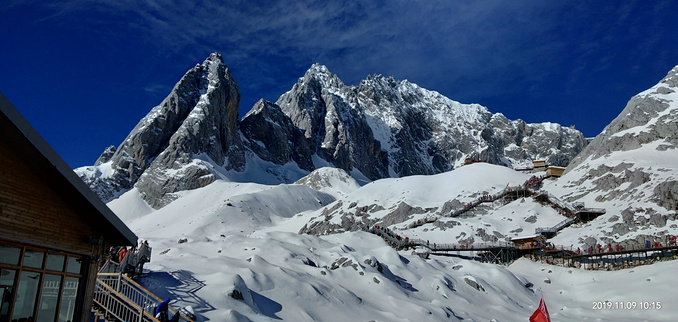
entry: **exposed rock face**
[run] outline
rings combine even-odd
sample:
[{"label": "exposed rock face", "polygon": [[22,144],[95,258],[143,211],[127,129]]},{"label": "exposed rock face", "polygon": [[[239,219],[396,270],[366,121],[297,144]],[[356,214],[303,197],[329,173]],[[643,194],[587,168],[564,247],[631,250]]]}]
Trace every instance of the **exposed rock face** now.
[{"label": "exposed rock face", "polygon": [[[220,55],[213,54],[201,65],[195,67],[200,73],[198,92],[203,92],[198,101],[176,131],[170,138],[164,151],[160,153],[136,184],[145,200],[153,207],[160,207],[172,200],[170,193],[185,190],[189,190],[205,186],[215,180],[215,176],[207,165],[192,160],[197,155],[203,153],[218,165],[222,165],[227,170],[243,170],[245,166],[245,156],[239,132],[238,112],[240,97],[237,86]],[[166,171],[169,169],[177,171]]]},{"label": "exposed rock face", "polygon": [[658,184],[654,189],[653,194],[656,198],[659,205],[667,209],[676,210],[678,211],[678,181],[672,180],[674,181],[669,181]]},{"label": "exposed rock face", "polygon": [[337,167],[350,173],[355,168],[362,172],[367,178],[374,179],[388,177],[388,164],[386,151],[382,151],[380,142],[375,139],[361,109],[353,107],[346,98],[354,95],[351,88],[345,86],[337,76],[329,72],[326,67],[316,64],[311,67],[301,79],[293,86],[292,90],[282,95],[276,103],[291,120],[293,124],[304,132],[304,136],[313,143],[311,152]]},{"label": "exposed rock face", "polygon": [[105,149],[103,153],[100,156],[95,163],[95,166],[97,166],[107,162],[115,155],[116,150],[117,150],[115,146],[109,146],[109,147]]},{"label": "exposed rock face", "polygon": [[[278,180],[290,183],[317,168],[328,166],[343,169],[355,178],[371,180],[420,174],[434,174],[450,170],[459,165],[468,157],[515,167],[535,159],[547,159],[556,164],[566,163],[587,144],[580,132],[554,124],[527,124],[521,120],[511,121],[500,114],[493,114],[478,104],[464,105],[408,82],[372,75],[357,86],[347,86],[324,66],[314,64],[297,83],[275,103],[261,100],[239,121],[238,116],[240,97],[237,86],[221,55],[215,53],[186,73],[163,102],[148,113],[117,148],[108,147],[93,167],[85,167],[75,170],[105,202],[136,186],[146,202],[157,209],[174,200],[174,192],[202,187],[221,177],[225,178],[245,170],[249,160],[271,162],[265,170]],[[275,176],[277,166],[291,168],[293,175]]]},{"label": "exposed rock face", "polygon": [[316,138],[316,152],[319,157],[349,172],[355,168],[371,179],[422,174],[432,174],[448,171],[461,164],[466,157],[509,166],[519,166],[534,159],[546,159],[550,164],[565,165],[587,144],[582,134],[576,130],[555,124],[526,124],[523,120],[511,121],[501,114],[492,114],[485,107],[475,104],[461,104],[432,91],[428,91],[406,81],[398,81],[378,75],[369,77],[357,86],[346,86],[324,66],[315,64],[297,83],[291,90],[280,97],[276,104],[289,116],[295,126],[305,131],[306,138]]},{"label": "exposed rock face", "polygon": [[290,118],[281,111],[279,107],[272,103],[262,99],[256,103],[243,119],[241,125],[241,129],[244,136],[250,139],[248,146],[251,151],[258,155],[261,159],[281,165],[293,160],[302,169],[309,171],[315,169],[311,157],[315,148],[315,142],[311,138],[307,138],[302,130],[294,126]]},{"label": "exposed rock face", "polygon": [[210,183],[214,180],[214,176],[206,166],[194,161],[194,156],[201,154],[227,169],[242,170],[245,165],[244,151],[239,133],[238,110],[240,98],[237,86],[230,73],[224,64],[221,55],[214,53],[202,63],[189,70],[176,85],[168,97],[137,124],[124,141],[110,157],[111,149],[107,149],[98,160],[98,166],[103,166],[106,162],[111,172],[104,176],[91,175],[93,168],[83,168],[75,170],[92,187],[106,186],[106,189],[94,189],[105,200],[109,200],[122,190],[130,188],[136,184],[145,200],[153,207],[161,207],[172,199],[169,194],[173,192],[200,187]]},{"label": "exposed rock face", "polygon": [[[650,201],[670,210],[675,210],[677,197],[675,183],[678,179],[678,171],[674,159],[677,155],[678,139],[678,87],[677,85],[678,66],[670,71],[666,77],[653,87],[631,98],[624,109],[573,161],[567,168],[565,179],[571,182],[572,187],[579,186],[580,193],[570,198],[580,198],[591,193],[597,194],[596,201],[607,201],[615,199],[623,199],[636,201]],[[584,185],[590,189],[583,189]]]}]

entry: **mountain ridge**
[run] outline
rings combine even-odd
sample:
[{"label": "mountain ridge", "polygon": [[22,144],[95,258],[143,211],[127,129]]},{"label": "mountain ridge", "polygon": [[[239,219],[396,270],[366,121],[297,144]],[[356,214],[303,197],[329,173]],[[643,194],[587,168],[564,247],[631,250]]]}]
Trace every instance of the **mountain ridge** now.
[{"label": "mountain ridge", "polygon": [[[487,108],[477,104],[462,104],[409,82],[373,74],[355,86],[347,86],[325,66],[314,63],[289,91],[281,95],[275,103],[260,99],[240,121],[238,115],[240,96],[236,82],[220,54],[214,52],[203,63],[198,64],[187,72],[164,100],[144,117],[117,148],[108,147],[93,166],[79,168],[75,171],[105,201],[110,201],[133,187],[137,187],[146,201],[157,210],[176,199],[176,192],[203,187],[217,179],[288,183],[293,182],[315,169],[327,166],[341,168],[362,182],[389,177],[439,173],[452,170],[469,158],[509,166],[528,164],[534,159],[545,159],[554,164],[568,163],[585,145],[586,141],[579,131],[550,123],[528,124],[521,120],[511,121],[500,113],[492,114]],[[244,178],[246,173],[258,166],[263,176]]]}]

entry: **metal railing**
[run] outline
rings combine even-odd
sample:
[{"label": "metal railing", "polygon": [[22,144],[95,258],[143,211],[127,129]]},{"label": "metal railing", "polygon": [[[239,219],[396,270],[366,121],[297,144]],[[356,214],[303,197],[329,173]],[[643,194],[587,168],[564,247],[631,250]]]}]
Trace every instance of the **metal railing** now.
[{"label": "metal railing", "polygon": [[577,220],[577,218],[575,217],[571,217],[562,221],[553,227],[554,230],[558,231],[573,223],[573,222]]},{"label": "metal railing", "polygon": [[594,213],[598,213],[602,214],[606,213],[606,209],[602,208],[582,208],[575,211],[578,213],[583,212]]},{"label": "metal railing", "polygon": [[123,259],[120,263],[118,263],[111,259],[107,260],[99,270],[99,273],[128,273],[141,274],[145,263],[150,262],[151,258],[152,248],[145,244],[143,244],[137,251],[133,252],[130,251]]},{"label": "metal railing", "polygon": [[121,266],[122,265],[109,259],[102,266],[99,270],[98,272],[99,274],[106,273],[121,273],[120,265]]},{"label": "metal railing", "polygon": [[[95,301],[108,313],[118,318],[121,317],[120,321],[157,321],[148,310],[156,307],[163,301],[130,278],[121,273],[98,273],[97,286],[95,290]],[[171,318],[178,310],[170,306],[167,313]],[[180,313],[179,321],[193,322],[192,320]],[[130,314],[137,319],[129,319]],[[151,319],[149,320],[144,317],[147,314]],[[101,297],[101,301],[96,300]]]},{"label": "metal railing", "polygon": [[410,239],[406,237],[396,235],[389,230],[371,228],[366,231],[378,235],[397,248],[402,248],[418,246],[425,247],[435,251],[478,251],[498,249],[500,248],[505,249],[511,249],[515,248],[514,244],[510,242],[482,243],[462,244],[445,244],[431,243],[428,241],[420,239]]},{"label": "metal railing", "polygon": [[533,192],[541,184],[545,177],[542,176],[538,177],[535,176],[525,181],[522,185],[516,186],[511,186],[507,185],[504,189],[494,194],[490,194],[482,196],[470,202],[465,204],[462,208],[453,210],[446,216],[449,217],[456,217],[474,208],[483,203],[496,201],[504,197],[510,193],[522,193]]},{"label": "metal railing", "polygon": [[118,321],[126,321],[159,322],[147,308],[148,306],[142,305],[142,306],[132,303],[121,294],[111,287],[97,278],[93,301],[101,308],[106,320],[113,316]]},{"label": "metal railing", "polygon": [[415,228],[423,225],[428,223],[432,223],[438,220],[438,218],[434,216],[427,216],[422,219],[419,219],[410,223],[407,227],[410,228]]},{"label": "metal railing", "polygon": [[432,243],[419,239],[415,239],[411,242],[416,245],[428,248],[434,251],[479,251],[499,249],[511,249],[515,248],[514,244],[510,242],[481,243],[460,244],[448,243]]},{"label": "metal railing", "polygon": [[575,211],[573,206],[561,200],[552,194],[551,193],[547,193],[546,195],[551,203],[558,206],[563,209],[565,209],[571,212]]},{"label": "metal railing", "polygon": [[579,218],[576,217],[569,217],[552,227],[544,227],[536,228],[535,231],[536,234],[548,233],[552,233],[554,234],[563,229],[574,222]]}]

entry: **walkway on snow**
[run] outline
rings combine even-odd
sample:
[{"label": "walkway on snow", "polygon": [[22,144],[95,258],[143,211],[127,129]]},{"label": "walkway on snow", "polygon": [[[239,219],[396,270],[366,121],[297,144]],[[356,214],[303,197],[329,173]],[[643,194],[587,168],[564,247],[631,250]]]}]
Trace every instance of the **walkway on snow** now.
[{"label": "walkway on snow", "polygon": [[[659,252],[665,257],[678,258],[678,247],[674,240],[667,246],[628,249],[583,251],[561,246],[518,248],[511,242],[506,242],[471,244],[447,244],[431,243],[427,240],[415,239],[399,235],[387,228],[375,226],[363,230],[380,236],[392,247],[398,250],[420,247],[428,249],[430,253],[443,253],[456,252],[459,257],[466,253],[468,258],[484,261],[500,263],[509,263],[518,258],[527,255],[537,256],[552,262],[560,261],[564,265],[575,266],[575,263],[592,265],[591,263],[605,262],[609,263],[619,262],[626,263],[630,266],[635,266],[631,263],[647,262],[647,258],[651,258]],[[587,208],[580,204],[569,204],[546,192],[536,192],[542,183],[548,176],[534,176],[519,186],[508,186],[497,193],[484,195],[443,216],[448,217],[457,217],[471,210],[484,203],[491,203],[502,199],[512,201],[516,200],[522,197],[532,196],[537,201],[549,204],[567,218],[552,227],[535,228],[535,233],[551,239],[561,230],[577,222],[588,222],[607,212],[602,208]],[[438,218],[428,218],[412,223],[410,228],[433,222]]]}]

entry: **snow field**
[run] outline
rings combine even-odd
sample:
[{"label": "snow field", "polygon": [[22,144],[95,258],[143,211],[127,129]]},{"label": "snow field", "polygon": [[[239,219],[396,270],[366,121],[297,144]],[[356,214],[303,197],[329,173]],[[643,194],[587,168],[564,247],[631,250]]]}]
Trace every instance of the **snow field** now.
[{"label": "snow field", "polygon": [[[531,177],[503,167],[475,163],[441,175],[380,180],[360,187],[337,178],[330,170],[324,174],[332,187],[321,192],[300,184],[271,186],[260,184],[217,181],[203,188],[180,193],[180,198],[158,211],[148,207],[133,189],[108,205],[143,239],[148,239],[153,249],[153,258],[141,283],[162,298],[172,297],[174,306],[191,306],[202,321],[265,321],[276,320],[301,321],[370,320],[379,321],[446,320],[460,318],[472,320],[525,321],[538,306],[541,288],[554,321],[633,321],[645,319],[661,320],[677,314],[678,309],[671,306],[671,272],[678,264],[670,262],[615,272],[594,272],[543,265],[522,259],[508,267],[469,261],[454,257],[434,256],[426,261],[408,251],[396,252],[380,238],[365,232],[350,232],[325,236],[300,235],[295,233],[325,206],[331,207],[336,200],[356,200],[360,206],[378,202],[388,210],[401,201],[418,207],[434,207],[452,199],[470,201],[485,193],[493,194],[508,185],[519,185]],[[427,225],[401,232],[408,237],[428,238],[433,242],[449,242],[463,233],[473,235],[478,228],[484,228],[489,235],[496,231],[508,237],[531,235],[536,227],[551,227],[565,218],[551,209],[526,198],[508,204],[489,207],[486,215],[464,218],[451,218],[463,224],[444,230]],[[630,301],[636,298],[667,303],[657,312],[592,310],[589,302],[599,300]],[[570,231],[596,230],[597,228],[567,228],[562,235]],[[370,215],[377,217],[387,214],[385,210]],[[234,299],[236,289],[243,299]],[[525,221],[534,214],[536,222]]]}]

